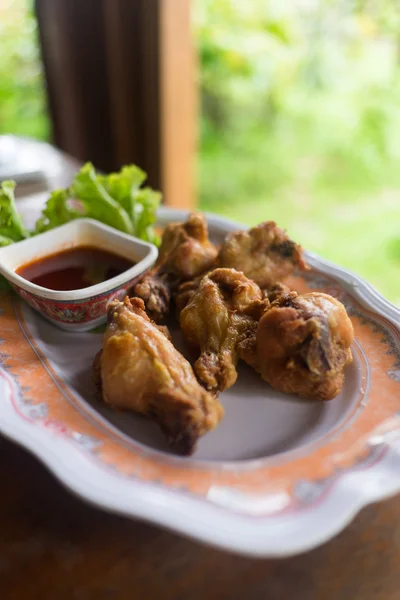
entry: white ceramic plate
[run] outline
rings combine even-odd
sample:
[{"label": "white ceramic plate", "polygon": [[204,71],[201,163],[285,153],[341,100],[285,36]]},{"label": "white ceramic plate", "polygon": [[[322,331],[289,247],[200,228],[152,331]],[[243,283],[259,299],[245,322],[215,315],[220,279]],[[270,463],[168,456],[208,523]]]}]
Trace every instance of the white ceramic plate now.
[{"label": "white ceramic plate", "polygon": [[[244,554],[266,556],[284,556],[304,551],[324,542],[344,527],[362,506],[400,491],[400,311],[359,278],[308,253],[307,258],[313,271],[292,278],[291,284],[300,291],[322,290],[339,298],[347,307],[355,328],[354,363],[347,368],[345,386],[339,397],[327,403],[309,402],[281,394],[273,390],[245,365],[240,366],[238,382],[221,397],[226,413],[220,426],[202,439],[194,456],[183,458],[172,455],[156,426],[136,415],[116,412],[96,401],[91,376],[91,362],[101,343],[101,333],[65,333],[44,320],[15,296],[1,295],[0,431],[36,454],[65,485],[85,499],[114,512],[151,521],[212,544]],[[216,240],[241,226],[210,214],[208,218],[212,237]],[[160,223],[185,218],[186,212],[162,208],[159,215]],[[179,331],[175,331],[175,342],[180,346]]]}]

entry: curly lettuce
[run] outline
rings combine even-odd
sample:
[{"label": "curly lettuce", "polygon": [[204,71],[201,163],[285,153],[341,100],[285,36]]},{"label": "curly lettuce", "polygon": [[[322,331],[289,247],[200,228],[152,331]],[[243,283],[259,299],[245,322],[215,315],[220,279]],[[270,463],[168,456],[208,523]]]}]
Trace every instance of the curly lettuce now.
[{"label": "curly lettuce", "polygon": [[41,215],[37,221],[35,227],[35,233],[41,233],[59,226],[77,218],[82,217],[82,211],[80,211],[71,204],[70,199],[69,190],[61,189],[57,189],[52,192],[43,210]]},{"label": "curly lettuce", "polygon": [[154,230],[157,209],[161,201],[161,193],[146,187],[141,187],[146,178],[146,173],[134,165],[129,165],[122,168],[120,172],[106,175],[98,174],[91,163],[86,163],[75,177],[70,187],[64,190],[57,190],[52,193],[41,215],[36,224],[35,233],[39,233],[55,227],[80,217],[89,217],[100,221],[124,232],[154,243],[158,243],[158,238]]},{"label": "curly lettuce", "polygon": [[106,175],[98,174],[91,163],[87,163],[79,171],[68,188],[54,190],[50,195],[32,233],[27,230],[17,210],[14,194],[15,181],[5,181],[0,184],[0,246],[5,246],[42,232],[50,230],[78,218],[87,217],[100,221],[119,230],[150,242],[158,244],[159,240],[154,228],[157,210],[162,198],[161,193],[143,185],[147,174],[135,165],[124,166],[119,172]]},{"label": "curly lettuce", "polygon": [[0,185],[0,246],[5,246],[17,241],[20,241],[30,236],[28,231],[25,227],[16,207],[14,192],[15,186],[15,182],[5,180]]}]

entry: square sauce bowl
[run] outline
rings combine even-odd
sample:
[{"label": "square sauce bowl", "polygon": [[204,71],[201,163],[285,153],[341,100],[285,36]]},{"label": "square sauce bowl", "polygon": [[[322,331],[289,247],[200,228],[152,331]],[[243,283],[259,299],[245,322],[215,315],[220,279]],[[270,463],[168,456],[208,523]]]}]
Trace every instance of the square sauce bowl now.
[{"label": "square sauce bowl", "polygon": [[[112,228],[92,219],[77,219],[57,228],[0,249],[0,273],[7,279],[19,296],[51,322],[65,330],[82,332],[98,327],[106,321],[108,303],[115,299],[121,300],[144,272],[153,265],[158,255],[156,246]],[[88,247],[114,254],[132,263],[131,267],[117,275],[99,283],[78,289],[64,290],[49,289],[36,284],[19,275],[17,271],[25,266],[69,250]]]}]

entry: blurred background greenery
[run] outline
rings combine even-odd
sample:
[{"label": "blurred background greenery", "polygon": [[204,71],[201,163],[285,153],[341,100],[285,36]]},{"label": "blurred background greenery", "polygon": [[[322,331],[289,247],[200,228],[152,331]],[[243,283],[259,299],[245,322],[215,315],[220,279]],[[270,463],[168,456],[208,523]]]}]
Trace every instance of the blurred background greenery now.
[{"label": "blurred background greenery", "polygon": [[[305,247],[355,271],[367,279],[392,301],[400,304],[400,12],[393,0],[251,0],[240,2],[233,0],[193,0],[194,37],[198,49],[201,108],[198,168],[198,188],[200,207],[252,225],[266,219],[274,219]],[[24,0],[0,1],[0,133],[11,132],[47,139],[50,131],[45,104],[43,79],[36,39],[36,25],[30,2]]]},{"label": "blurred background greenery", "polygon": [[33,10],[33,0],[0,0],[0,133],[10,133],[30,136],[40,139],[48,139],[50,132],[50,125],[46,110],[44,81],[37,39],[37,26]]}]

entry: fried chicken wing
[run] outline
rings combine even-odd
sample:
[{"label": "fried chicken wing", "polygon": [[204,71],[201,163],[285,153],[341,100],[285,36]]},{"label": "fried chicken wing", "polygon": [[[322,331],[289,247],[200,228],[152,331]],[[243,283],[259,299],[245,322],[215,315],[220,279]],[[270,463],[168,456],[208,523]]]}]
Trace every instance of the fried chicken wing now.
[{"label": "fried chicken wing", "polygon": [[200,348],[200,356],[193,366],[199,380],[208,390],[223,391],[235,383],[237,376],[236,366],[238,361],[237,347],[241,341],[255,331],[261,313],[266,301],[263,302],[260,288],[243,274],[233,269],[219,268],[212,271],[202,278],[197,286],[192,284],[189,290],[184,288],[182,293],[190,292],[186,300],[186,305],[180,313],[180,324],[185,338],[192,346]]},{"label": "fried chicken wing", "polygon": [[302,248],[289,238],[284,230],[280,229],[272,220],[261,224],[246,231],[240,231],[228,234],[225,239],[218,256],[218,265],[222,267],[230,267],[242,272],[248,277],[254,281],[262,288],[268,288],[280,282],[293,272],[296,267],[303,270],[308,268],[302,256]]},{"label": "fried chicken wing", "polygon": [[114,301],[109,308],[107,328],[104,337],[101,355],[94,362],[94,376],[101,385],[103,400],[116,408],[130,410],[143,414],[156,422],[166,435],[172,446],[183,455],[193,453],[198,438],[215,427],[223,416],[223,410],[218,401],[199,384],[188,361],[177,351],[169,340],[167,330],[155,325],[146,314],[143,301],[137,298],[130,299],[127,297],[124,302]]},{"label": "fried chicken wing", "polygon": [[216,258],[218,251],[210,241],[208,235],[208,229],[204,214],[191,213],[185,223],[172,223],[167,226],[164,231],[158,259],[154,268],[144,276],[134,289],[134,295],[143,299],[148,313],[156,321],[161,320],[169,311],[171,295],[182,281],[194,278],[211,268]]},{"label": "fried chicken wing", "polygon": [[277,283],[275,284],[270,287],[262,289],[263,297],[268,299],[271,303],[272,302],[278,299],[282,294],[291,292],[291,289],[286,285],[282,283]]},{"label": "fried chicken wing", "polygon": [[133,288],[132,293],[134,296],[140,298],[144,303],[146,311],[151,318],[156,322],[160,321],[169,313],[172,284],[171,279],[168,273],[162,273],[159,267],[157,266],[145,273],[138,283]]},{"label": "fried chicken wing", "polygon": [[340,393],[344,380],[344,367],[352,361],[351,344],[353,340],[353,327],[344,307],[340,302],[327,294],[319,293],[310,293],[302,296],[294,292],[281,294],[263,314],[254,335],[250,336],[241,343],[239,350],[240,357],[256,369],[271,386],[283,392],[297,394],[302,397],[318,400],[328,400]]},{"label": "fried chicken wing", "polygon": [[185,308],[199,288],[201,281],[205,275],[209,275],[209,272],[203,275],[182,283],[179,287],[176,294],[175,298],[176,310],[178,318],[179,319],[180,312]]},{"label": "fried chicken wing", "polygon": [[218,252],[216,248],[209,239],[207,222],[204,215],[199,213],[191,213],[185,223],[171,223],[167,225],[164,231],[157,264],[162,265],[163,271],[176,275],[181,280],[187,280],[196,277],[211,267],[215,260]]}]

